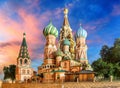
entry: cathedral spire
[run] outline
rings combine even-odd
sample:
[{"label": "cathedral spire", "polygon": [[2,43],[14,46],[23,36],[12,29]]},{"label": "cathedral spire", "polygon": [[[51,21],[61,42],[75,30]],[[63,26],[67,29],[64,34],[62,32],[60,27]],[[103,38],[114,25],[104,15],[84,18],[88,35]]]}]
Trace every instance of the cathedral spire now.
[{"label": "cathedral spire", "polygon": [[64,8],[64,20],[63,25],[65,26],[69,26],[68,15],[67,17],[68,13],[68,9],[66,8]]},{"label": "cathedral spire", "polygon": [[23,38],[22,43],[20,49],[18,58],[28,58],[29,59],[30,58],[29,55],[27,47],[26,39],[26,35],[27,34],[23,33]]},{"label": "cathedral spire", "polygon": [[27,34],[23,33],[23,39],[21,47],[23,46],[27,47],[26,40],[26,35]]},{"label": "cathedral spire", "polygon": [[66,8],[64,8],[64,18],[63,25],[60,32],[60,49],[63,50],[63,41],[66,39],[68,39],[70,43],[70,53],[72,53],[73,55],[74,51],[74,47],[75,43],[73,37],[72,30],[69,23],[68,18],[68,9]]}]

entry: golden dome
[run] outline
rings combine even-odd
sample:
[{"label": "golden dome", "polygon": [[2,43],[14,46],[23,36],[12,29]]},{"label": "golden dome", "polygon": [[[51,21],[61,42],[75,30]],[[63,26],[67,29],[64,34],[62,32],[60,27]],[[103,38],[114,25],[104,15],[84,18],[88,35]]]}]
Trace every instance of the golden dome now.
[{"label": "golden dome", "polygon": [[64,14],[67,15],[68,13],[68,9],[66,8],[64,8]]}]

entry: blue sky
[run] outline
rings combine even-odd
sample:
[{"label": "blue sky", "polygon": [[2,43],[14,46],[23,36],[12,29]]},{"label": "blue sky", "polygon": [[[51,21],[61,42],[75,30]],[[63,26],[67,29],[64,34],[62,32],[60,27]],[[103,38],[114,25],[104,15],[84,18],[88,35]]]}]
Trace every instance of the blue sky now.
[{"label": "blue sky", "polygon": [[[4,65],[15,64],[16,64],[16,59],[18,55],[20,46],[22,39],[22,32],[26,32],[27,41],[28,45],[29,52],[32,60],[32,66],[35,70],[42,63],[43,59],[43,53],[45,41],[45,37],[44,37],[42,32],[44,28],[49,22],[51,18],[53,23],[57,28],[59,31],[63,23],[63,16],[64,18],[63,11],[63,10],[66,6],[69,10],[69,12],[68,16],[70,25],[73,31],[74,34],[79,28],[79,26],[81,22],[83,28],[88,32],[87,42],[88,48],[88,58],[90,63],[99,58],[99,52],[102,46],[106,44],[110,46],[112,46],[113,43],[116,38],[120,38],[120,0],[0,0],[0,64],[2,64],[1,68],[0,69],[1,75],[2,73],[2,68]],[[7,63],[6,60],[10,60]],[[2,74],[1,77],[3,77]]]}]

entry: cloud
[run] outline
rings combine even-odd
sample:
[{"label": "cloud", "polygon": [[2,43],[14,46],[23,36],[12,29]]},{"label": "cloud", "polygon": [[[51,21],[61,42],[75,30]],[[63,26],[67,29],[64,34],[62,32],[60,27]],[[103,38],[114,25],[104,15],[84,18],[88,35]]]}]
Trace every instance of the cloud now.
[{"label": "cloud", "polygon": [[[24,31],[26,34],[26,38],[28,46],[28,50],[31,58],[34,62],[34,64],[36,60],[44,59],[43,58],[43,53],[45,41],[45,37],[43,35],[43,29],[48,23],[51,17],[54,17],[56,20],[62,17],[58,14],[61,14],[62,10],[63,9],[57,8],[54,10],[50,11],[46,11],[40,14],[36,13],[29,13],[29,11],[27,11],[27,9],[20,8],[18,5],[17,10],[13,11],[10,11],[10,14],[4,14],[9,12],[9,8],[7,11],[5,8],[6,6],[2,7],[4,8],[0,8],[0,22],[1,20],[0,27],[0,64],[8,65],[11,64],[16,64],[16,60],[18,56],[19,51],[22,40],[23,35]],[[14,14],[14,13],[16,14],[12,17],[10,16]],[[26,2],[29,3],[33,3],[31,2]],[[31,7],[32,8],[35,6]],[[1,73],[1,69],[0,71]],[[54,13],[56,14],[53,14]],[[14,18],[15,17],[17,18]],[[7,61],[9,62],[6,62]]]},{"label": "cloud", "polygon": [[73,1],[69,0],[66,0],[64,4],[64,6],[70,9],[71,8],[78,2],[81,0],[71,0]]},{"label": "cloud", "polygon": [[120,5],[113,5],[113,9],[111,13],[112,16],[115,16],[120,15]]},{"label": "cloud", "polygon": [[[26,36],[29,52],[32,59],[36,59],[40,57],[38,57],[39,51],[36,55],[36,52],[32,51],[40,47],[44,42],[41,36],[42,36],[42,30],[39,26],[40,23],[43,23],[38,20],[41,18],[37,19],[37,17],[33,14],[29,14],[25,11],[21,9],[19,9],[17,13],[20,16],[18,17],[22,20],[18,21],[14,20],[8,16],[9,15],[3,13],[2,11],[0,14],[0,22],[1,20],[0,27],[0,64],[7,65],[12,64],[16,64],[16,61],[19,51],[22,40],[22,33],[25,32],[26,32]],[[0,71],[1,73],[1,71],[3,67],[1,67]]]}]

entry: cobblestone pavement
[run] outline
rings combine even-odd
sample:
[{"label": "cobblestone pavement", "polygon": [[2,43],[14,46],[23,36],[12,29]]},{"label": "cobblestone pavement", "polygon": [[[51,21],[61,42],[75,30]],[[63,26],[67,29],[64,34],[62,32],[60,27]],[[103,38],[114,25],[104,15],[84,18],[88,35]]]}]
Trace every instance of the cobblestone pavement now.
[{"label": "cobblestone pavement", "polygon": [[2,88],[120,88],[120,81],[116,81],[118,82],[94,82],[96,83],[92,82],[78,82],[80,83],[74,82],[68,82],[64,83],[60,84],[62,83],[44,84],[36,83],[22,84],[14,84],[4,83],[2,86]]},{"label": "cobblestone pavement", "polygon": [[62,88],[120,88],[120,81],[118,82],[94,82],[96,83],[91,82],[87,82],[73,83],[66,83],[62,85]]}]

